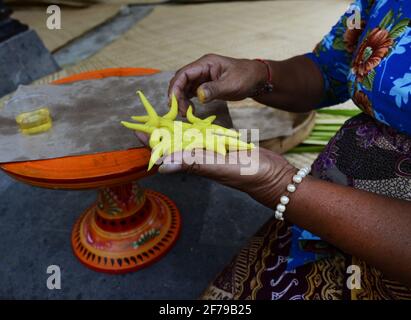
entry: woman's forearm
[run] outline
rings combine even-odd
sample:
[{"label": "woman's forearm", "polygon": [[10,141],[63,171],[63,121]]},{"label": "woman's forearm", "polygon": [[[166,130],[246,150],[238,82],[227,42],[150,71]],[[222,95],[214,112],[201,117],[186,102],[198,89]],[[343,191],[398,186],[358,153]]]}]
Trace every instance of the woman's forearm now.
[{"label": "woman's forearm", "polygon": [[389,276],[402,281],[411,287],[411,202],[387,197],[327,182],[311,177],[307,177],[292,196],[285,215],[289,221],[309,230],[320,237],[344,251],[360,258],[381,270]]},{"label": "woman's forearm", "polygon": [[298,56],[282,61],[267,61],[271,67],[272,77],[273,92],[256,97],[255,100],[263,104],[277,108],[293,112],[306,112],[314,109],[314,107],[320,103],[324,95],[323,84],[323,79],[320,71],[316,64],[308,58],[304,56]]}]

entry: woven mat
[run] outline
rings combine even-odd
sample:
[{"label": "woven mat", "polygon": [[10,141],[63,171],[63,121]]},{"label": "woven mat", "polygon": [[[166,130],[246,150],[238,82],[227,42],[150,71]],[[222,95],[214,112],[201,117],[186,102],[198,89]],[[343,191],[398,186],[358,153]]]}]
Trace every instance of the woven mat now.
[{"label": "woven mat", "polygon": [[114,4],[119,5],[138,4],[136,5],[145,4],[154,4],[158,3],[159,4],[173,1],[175,0],[5,0],[5,3],[9,5],[10,7],[14,7],[23,5],[24,6],[43,4],[48,5],[58,5],[67,7],[82,8],[87,7],[91,5],[102,4]]},{"label": "woven mat", "polygon": [[99,0],[88,0],[90,1],[84,0],[4,0],[2,1],[10,7],[23,6],[30,6],[34,5],[35,6],[39,4],[54,5],[64,6],[69,7],[83,8],[89,6],[90,4],[94,4]]},{"label": "woven mat", "polygon": [[121,37],[90,58],[37,81],[41,83],[46,83],[65,76],[80,72],[111,67],[151,67],[163,70],[175,70],[205,54],[211,52],[240,57],[261,57],[275,59],[283,59],[312,50],[315,45],[331,27],[346,8],[350,0],[276,0],[278,1],[220,3],[193,5],[164,5],[156,7],[151,14],[143,19]]},{"label": "woven mat", "polygon": [[59,30],[49,30],[46,25],[47,16],[46,11],[47,5],[41,5],[34,7],[17,7],[13,8],[14,12],[13,17],[28,25],[37,32],[47,48],[51,51],[54,51],[70,41],[85,33],[89,30],[102,23],[116,14],[121,6],[120,4],[103,4],[101,5],[95,5],[85,8],[72,8],[62,7],[61,10],[62,28]]},{"label": "woven mat", "polygon": [[164,70],[175,70],[207,53],[212,52],[237,57],[247,57],[251,58],[260,57],[276,59],[286,58],[312,50],[315,45],[337,20],[347,7],[348,0],[287,0],[285,1],[241,2],[188,5],[167,5],[157,6],[152,13],[127,32],[123,37],[106,47],[90,59],[97,65],[108,65],[116,67],[135,66],[141,66],[158,68]]}]

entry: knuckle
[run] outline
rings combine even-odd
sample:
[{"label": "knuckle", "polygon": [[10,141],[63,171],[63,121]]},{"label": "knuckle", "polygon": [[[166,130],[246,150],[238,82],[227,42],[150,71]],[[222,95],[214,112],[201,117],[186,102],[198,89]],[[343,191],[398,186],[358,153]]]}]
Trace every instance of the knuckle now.
[{"label": "knuckle", "polygon": [[177,70],[174,75],[173,80],[175,80],[179,78],[179,77],[184,71],[186,67],[187,66],[183,67]]},{"label": "knuckle", "polygon": [[216,54],[210,53],[206,53],[208,54],[203,55],[201,59],[208,59],[216,57]]},{"label": "knuckle", "polygon": [[176,79],[180,77],[186,73],[189,69],[193,68],[194,65],[195,67],[195,63],[191,63],[189,64],[188,64],[179,69],[175,72],[174,77]]}]

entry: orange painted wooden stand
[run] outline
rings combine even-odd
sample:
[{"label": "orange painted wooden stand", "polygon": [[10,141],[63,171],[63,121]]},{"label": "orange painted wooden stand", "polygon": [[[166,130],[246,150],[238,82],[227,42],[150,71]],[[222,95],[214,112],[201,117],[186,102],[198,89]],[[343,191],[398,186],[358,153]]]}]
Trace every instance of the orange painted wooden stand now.
[{"label": "orange painted wooden stand", "polygon": [[[0,167],[7,173],[18,180],[36,186],[57,189],[98,189],[98,200],[82,214],[74,226],[71,240],[74,253],[83,264],[97,271],[112,273],[126,273],[145,267],[161,258],[173,246],[180,232],[181,223],[179,211],[173,202],[165,196],[155,191],[141,189],[137,182],[141,178],[155,173],[155,170],[146,171],[151,151],[143,147],[127,150],[53,159],[3,164]],[[135,68],[121,68],[88,72],[59,80],[55,83],[65,83],[89,79],[96,79],[111,76],[134,76],[152,74],[158,70]]]}]

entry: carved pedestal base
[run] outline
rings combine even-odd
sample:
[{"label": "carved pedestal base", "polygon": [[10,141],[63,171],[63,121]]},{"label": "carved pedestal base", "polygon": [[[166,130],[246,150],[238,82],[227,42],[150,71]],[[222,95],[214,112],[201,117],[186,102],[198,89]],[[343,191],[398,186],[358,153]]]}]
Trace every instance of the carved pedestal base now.
[{"label": "carved pedestal base", "polygon": [[75,255],[85,265],[97,271],[112,273],[127,273],[145,267],[156,261],[166,253],[174,244],[179,234],[181,223],[179,212],[174,203],[162,194],[149,190],[142,190],[136,182],[120,186],[100,189],[97,202],[82,215],[74,226],[72,234],[72,244]]}]

